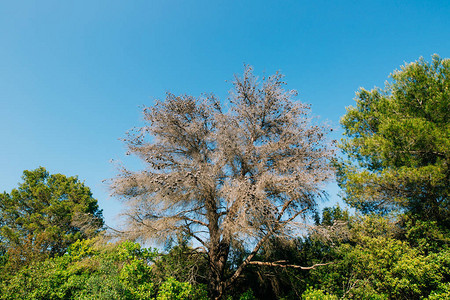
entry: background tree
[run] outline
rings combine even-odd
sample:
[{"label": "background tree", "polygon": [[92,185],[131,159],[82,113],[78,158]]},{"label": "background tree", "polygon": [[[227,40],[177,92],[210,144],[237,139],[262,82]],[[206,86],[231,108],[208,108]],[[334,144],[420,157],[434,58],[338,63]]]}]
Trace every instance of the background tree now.
[{"label": "background tree", "polygon": [[[158,101],[154,107],[144,109],[144,118],[149,125],[132,130],[125,139],[130,153],[137,154],[148,166],[144,171],[133,172],[124,168],[111,185],[114,193],[127,201],[129,222],[128,231],[129,237],[144,239],[150,238],[163,240],[180,232],[195,240],[201,246],[209,262],[210,291],[213,297],[218,297],[239,277],[244,267],[250,264],[265,264],[253,260],[260,248],[273,236],[286,236],[298,227],[300,218],[313,211],[317,198],[323,195],[322,184],[333,174],[328,162],[332,155],[326,142],[323,127],[311,124],[308,105],[291,101],[296,91],[287,91],[283,89],[282,75],[278,74],[265,78],[260,84],[248,66],[242,78],[236,77],[229,99],[230,107],[226,113],[221,103],[212,95],[201,98],[168,94],[164,102]],[[248,255],[231,274],[225,274],[230,251],[243,247],[251,247]],[[265,262],[274,266],[280,264]]]},{"label": "background tree", "polygon": [[90,189],[75,177],[67,177],[61,174],[49,175],[45,168],[41,167],[32,171],[24,171],[23,180],[18,189],[14,189],[9,193],[0,194],[0,246],[5,250],[4,254],[10,263],[19,265],[22,263],[63,254],[69,245],[77,240],[93,236],[103,227],[102,213],[97,204],[97,200],[93,198]]},{"label": "background tree", "polygon": [[385,212],[395,208],[405,209],[423,220],[435,220],[449,229],[450,223],[449,207],[450,179],[450,59],[441,59],[436,54],[430,63],[422,59],[406,65],[391,75],[392,83],[387,83],[384,90],[376,88],[371,91],[362,89],[357,93],[356,107],[349,107],[341,122],[346,132],[341,147],[351,160],[339,164],[338,178],[340,186],[345,191],[345,200],[350,204],[366,212],[372,211]]}]

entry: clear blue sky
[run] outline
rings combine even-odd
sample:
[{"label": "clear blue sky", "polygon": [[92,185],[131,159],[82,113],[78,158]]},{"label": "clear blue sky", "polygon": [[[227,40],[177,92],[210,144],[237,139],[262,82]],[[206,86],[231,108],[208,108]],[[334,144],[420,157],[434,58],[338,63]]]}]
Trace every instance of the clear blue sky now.
[{"label": "clear blue sky", "polygon": [[312,104],[313,113],[337,128],[339,119],[345,112],[345,107],[353,104],[354,93],[360,87],[383,86],[388,74],[406,62],[437,53],[442,57],[450,57],[450,1],[230,1],[172,1],[168,0],[152,1],[6,1],[0,3],[0,193],[16,187],[24,170],[45,166],[49,172],[76,175],[89,186],[98,200],[108,223],[113,224],[115,215],[121,210],[117,200],[109,199],[109,192],[101,180],[113,177],[116,173],[110,159],[122,161],[127,165],[138,166],[135,161],[124,156],[125,148],[120,139],[128,129],[141,124],[140,105],[152,105],[155,98],[164,98],[165,92],[198,94],[213,92],[222,99],[226,99],[233,74],[242,72],[244,63],[253,65],[257,74],[270,74],[277,70],[285,74],[288,87],[299,90],[299,100]]}]

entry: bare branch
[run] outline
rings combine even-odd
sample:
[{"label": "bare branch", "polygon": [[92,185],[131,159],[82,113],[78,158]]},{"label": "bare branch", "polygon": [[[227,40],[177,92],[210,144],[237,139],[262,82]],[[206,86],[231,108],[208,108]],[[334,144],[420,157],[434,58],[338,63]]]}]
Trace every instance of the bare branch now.
[{"label": "bare branch", "polygon": [[314,264],[314,265],[307,267],[297,265],[289,264],[282,264],[274,262],[266,262],[256,261],[252,261],[247,264],[275,267],[289,268],[293,268],[297,269],[308,270],[313,269],[319,266],[324,266],[328,265],[333,264],[333,262],[325,263]]},{"label": "bare branch", "polygon": [[292,215],[290,218],[284,221],[283,220],[283,224],[288,224],[292,222],[295,218],[306,211],[307,211],[307,208],[305,208],[301,210]]},{"label": "bare branch", "polygon": [[199,220],[194,219],[184,216],[178,218],[181,220],[185,220],[198,224],[203,226],[208,227],[208,224]]}]

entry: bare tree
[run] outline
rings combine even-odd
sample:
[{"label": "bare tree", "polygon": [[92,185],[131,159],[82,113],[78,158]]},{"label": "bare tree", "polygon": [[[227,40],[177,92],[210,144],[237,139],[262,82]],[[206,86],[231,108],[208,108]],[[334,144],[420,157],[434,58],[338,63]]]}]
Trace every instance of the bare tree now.
[{"label": "bare tree", "polygon": [[[333,175],[329,162],[333,153],[325,139],[325,128],[313,125],[309,116],[309,106],[292,100],[297,91],[285,91],[281,73],[277,73],[259,82],[253,74],[251,67],[247,67],[242,77],[235,76],[234,88],[230,93],[228,110],[212,95],[196,98],[189,96],[178,96],[168,93],[164,102],[157,101],[156,105],[143,109],[147,126],[130,131],[125,140],[130,153],[138,155],[148,165],[144,171],[134,172],[123,168],[112,184],[113,193],[127,202],[129,221],[127,231],[128,237],[145,240],[150,239],[163,241],[170,236],[182,233],[196,240],[208,257],[210,269],[210,293],[215,298],[220,298],[225,290],[236,280],[247,265],[263,263],[253,261],[256,252],[273,236],[286,236],[293,232],[307,214],[313,211],[317,199],[323,195],[323,183]],[[225,277],[224,273],[230,252],[235,247],[243,245],[253,250],[231,276]],[[285,262],[275,262],[272,266],[292,266]]]}]

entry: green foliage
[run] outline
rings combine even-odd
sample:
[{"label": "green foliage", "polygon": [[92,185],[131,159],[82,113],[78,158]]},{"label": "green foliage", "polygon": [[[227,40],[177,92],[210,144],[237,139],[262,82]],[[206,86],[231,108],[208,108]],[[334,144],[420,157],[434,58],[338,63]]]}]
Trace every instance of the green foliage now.
[{"label": "green foliage", "polygon": [[205,286],[201,286],[193,287],[190,283],[186,282],[178,282],[174,277],[169,277],[166,281],[162,283],[160,287],[157,295],[156,300],[189,300],[193,299],[200,300],[207,300],[208,298]]},{"label": "green foliage", "polygon": [[64,254],[70,244],[78,240],[96,235],[103,225],[102,213],[97,204],[97,200],[93,198],[90,189],[75,177],[67,177],[61,174],[49,175],[45,168],[41,167],[33,171],[24,171],[23,181],[17,189],[13,189],[11,193],[0,194],[0,247],[8,258],[10,265],[19,266],[24,263]]},{"label": "green foliage", "polygon": [[121,294],[123,289],[121,285],[117,283],[117,266],[113,264],[110,260],[100,259],[100,252],[94,249],[90,240],[76,242],[73,246],[69,248],[68,254],[58,257],[48,259],[42,262],[36,262],[24,267],[10,279],[2,282],[2,292],[1,299],[88,299],[89,295],[96,295],[98,299],[120,299],[116,297],[107,298],[116,294]]},{"label": "green foliage", "polygon": [[327,294],[322,290],[318,290],[311,288],[307,289],[302,295],[302,300],[338,300],[338,298],[337,297],[333,295]]},{"label": "green foliage", "polygon": [[450,158],[450,59],[441,59],[436,54],[430,63],[422,59],[406,65],[391,75],[392,80],[384,90],[376,89],[370,91],[362,89],[357,93],[356,107],[349,107],[341,122],[345,130],[345,137],[340,146],[351,161],[342,161],[337,164],[339,168],[338,176],[339,184],[345,192],[345,201],[365,212],[386,212],[393,208],[403,208],[425,220],[434,220],[448,228],[450,224],[449,210],[450,178],[449,164]]},{"label": "green foliage", "polygon": [[339,205],[338,206],[332,207],[327,207],[323,209],[322,214],[322,218],[320,218],[317,214],[315,218],[316,224],[316,225],[320,225],[329,226],[333,225],[334,223],[338,221],[343,222],[347,222],[349,219],[349,214],[347,210],[342,210]]},{"label": "green foliage", "polygon": [[253,290],[252,289],[248,289],[247,291],[240,295],[239,300],[252,300],[256,299],[253,293]]},{"label": "green foliage", "polygon": [[[449,273],[448,264],[450,233],[450,215],[449,211],[450,179],[449,163],[450,159],[450,59],[440,59],[436,54],[430,63],[422,59],[406,65],[391,75],[391,81],[384,90],[376,89],[369,91],[362,89],[357,93],[356,107],[349,107],[341,122],[345,130],[345,137],[340,146],[344,153],[348,155],[349,160],[336,162],[339,185],[345,193],[345,201],[365,213],[375,212],[385,214],[393,209],[404,213],[395,217],[396,223],[386,218],[371,217],[351,219],[348,225],[349,240],[335,247],[336,263],[312,272],[312,282],[323,289],[332,291],[341,297],[353,299],[421,299],[425,297],[432,299],[444,299],[448,291]],[[324,213],[324,224],[329,225],[328,218]]]},{"label": "green foliage", "polygon": [[412,234],[416,232],[418,228],[402,228],[385,218],[370,216],[350,218],[348,226],[348,241],[338,244],[334,252],[335,258],[334,263],[311,271],[310,283],[317,288],[328,291],[342,298],[349,299],[421,299],[430,295],[445,293],[445,284],[450,281],[449,257],[450,251],[447,244],[443,243],[433,252],[425,251],[421,246],[427,248],[435,237],[443,233],[432,234],[428,239],[425,235],[420,243],[412,245],[410,241]]},{"label": "green foliage", "polygon": [[404,232],[405,238],[411,246],[417,248],[425,254],[432,252],[439,252],[443,248],[450,246],[450,229],[440,227],[436,221],[425,221],[418,219],[412,217],[408,215],[403,215],[400,221],[400,225],[404,228]]},{"label": "green foliage", "polygon": [[137,243],[128,242],[112,245],[99,244],[94,240],[84,240],[73,243],[65,255],[48,259],[42,262],[38,262],[24,267],[10,278],[0,283],[1,294],[0,299],[74,299],[78,300],[97,299],[149,300],[154,299],[186,299],[199,300],[208,299],[205,285],[179,281],[172,277],[162,278],[158,272],[155,273],[155,263],[162,255],[155,250],[143,248]]},{"label": "green foliage", "polygon": [[440,285],[439,290],[435,291],[432,292],[427,299],[430,300],[437,300],[450,299],[450,283],[448,282]]}]

